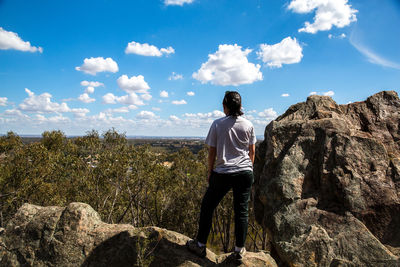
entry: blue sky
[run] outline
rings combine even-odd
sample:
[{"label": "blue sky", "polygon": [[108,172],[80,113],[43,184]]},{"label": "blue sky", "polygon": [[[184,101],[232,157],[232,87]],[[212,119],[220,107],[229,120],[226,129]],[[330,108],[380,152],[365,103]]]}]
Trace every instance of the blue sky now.
[{"label": "blue sky", "polygon": [[0,0],[0,135],[12,130],[20,134],[41,134],[44,130],[60,129],[68,135],[82,135],[92,129],[103,131],[113,127],[129,135],[168,136],[205,136],[212,121],[223,116],[221,103],[225,90],[238,90],[242,96],[245,116],[253,122],[257,135],[262,135],[267,124],[291,105],[305,100],[311,94],[329,95],[340,104],[364,100],[369,96],[382,90],[400,90],[400,0],[287,0],[277,1],[255,0],[209,0],[63,1],[41,1]]}]

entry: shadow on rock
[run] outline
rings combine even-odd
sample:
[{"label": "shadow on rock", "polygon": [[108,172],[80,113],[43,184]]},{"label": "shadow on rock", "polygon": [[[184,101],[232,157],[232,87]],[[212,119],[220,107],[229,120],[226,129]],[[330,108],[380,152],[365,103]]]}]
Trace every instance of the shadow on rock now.
[{"label": "shadow on rock", "polygon": [[104,241],[95,247],[80,267],[103,266],[200,266],[215,266],[216,263],[207,258],[200,258],[187,251],[186,247],[170,241],[162,236],[161,232],[154,230],[146,237],[145,235],[133,236],[128,231],[122,232]]}]

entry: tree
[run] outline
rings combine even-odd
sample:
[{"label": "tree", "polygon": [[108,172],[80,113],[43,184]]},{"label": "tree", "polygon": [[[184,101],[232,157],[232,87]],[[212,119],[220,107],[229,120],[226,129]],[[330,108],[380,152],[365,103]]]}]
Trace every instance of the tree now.
[{"label": "tree", "polygon": [[10,131],[4,136],[0,137],[0,154],[5,153],[7,153],[22,146],[22,142],[20,137],[13,132],[11,131]]},{"label": "tree", "polygon": [[53,151],[59,150],[63,147],[66,141],[66,137],[62,131],[58,130],[57,131],[53,131],[49,132],[50,131],[46,131],[42,134],[42,138],[41,142],[45,147],[46,149],[51,150],[55,150]]}]

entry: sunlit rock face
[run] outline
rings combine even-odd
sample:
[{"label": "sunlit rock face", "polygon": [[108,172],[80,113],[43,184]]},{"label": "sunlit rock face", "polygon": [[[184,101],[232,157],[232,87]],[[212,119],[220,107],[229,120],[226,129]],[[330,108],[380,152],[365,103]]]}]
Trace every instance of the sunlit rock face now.
[{"label": "sunlit rock face", "polygon": [[[8,223],[5,229],[0,228],[0,266],[82,266],[110,267],[119,266],[182,266],[238,266],[229,254],[217,255],[208,249],[206,258],[200,258],[188,251],[185,246],[189,238],[179,233],[156,227],[150,227],[136,228],[128,224],[109,224],[102,222],[97,212],[86,203],[71,203],[66,207],[60,207],[56,206],[44,207],[28,204],[23,205]],[[248,252],[245,257],[241,266],[258,266],[277,267],[273,258],[268,254],[263,252],[253,253]]]},{"label": "sunlit rock face", "polygon": [[400,99],[395,91],[383,91],[370,97],[365,101],[339,105],[329,97],[315,95],[308,97],[307,101],[293,105],[282,115],[266,127],[264,140],[257,148],[255,168],[255,207],[258,222],[268,229],[272,244],[280,261],[291,266],[400,266],[399,258],[400,254]]}]

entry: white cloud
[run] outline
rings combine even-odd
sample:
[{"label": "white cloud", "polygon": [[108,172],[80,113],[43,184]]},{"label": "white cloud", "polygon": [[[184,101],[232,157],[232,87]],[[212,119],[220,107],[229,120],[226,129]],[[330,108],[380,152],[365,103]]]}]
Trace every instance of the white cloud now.
[{"label": "white cloud", "polygon": [[181,119],[174,115],[172,115],[168,117],[170,118],[169,119],[173,121],[180,121]]},{"label": "white cloud", "polygon": [[177,101],[179,100],[175,100],[171,102],[172,104],[177,105],[183,105],[188,103],[184,100],[181,100]]},{"label": "white cloud", "polygon": [[77,117],[81,118],[86,116],[86,112],[87,113],[91,112],[87,109],[85,108],[75,108],[71,109],[71,112],[73,112],[75,116],[76,117]]},{"label": "white cloud", "polygon": [[129,105],[128,108],[132,110],[139,108],[138,107],[134,105]]},{"label": "white cloud", "polygon": [[26,41],[23,41],[18,35],[18,34],[13,32],[4,30],[1,26],[0,28],[0,49],[3,50],[13,49],[15,50],[33,52],[38,52],[42,53],[44,48],[40,47],[31,46],[30,42]]},{"label": "white cloud", "polygon": [[67,117],[65,117],[61,115],[57,115],[57,116],[50,117],[49,116],[48,121],[53,123],[66,122],[70,122],[70,119]]},{"label": "white cloud", "polygon": [[183,6],[185,4],[190,4],[194,2],[194,0],[164,0],[164,3],[166,6],[171,5],[176,5]]},{"label": "white cloud", "polygon": [[89,86],[85,89],[85,93],[90,94],[94,93],[94,89],[95,91],[94,87],[90,86]]},{"label": "white cloud", "polygon": [[352,45],[354,47],[362,54],[367,58],[368,62],[386,67],[397,69],[400,69],[400,63],[393,62],[389,60],[382,57],[371,50],[354,39],[354,37],[350,36],[350,42]]},{"label": "white cloud", "polygon": [[36,116],[36,120],[42,122],[47,121],[47,118],[45,116],[38,114]]},{"label": "white cloud", "polygon": [[149,94],[143,94],[142,93],[141,98],[147,101],[151,100],[152,96]]},{"label": "white cloud", "polygon": [[217,110],[213,110],[215,111],[204,113],[186,113],[182,115],[182,119],[177,117],[178,116],[171,115],[175,117],[169,117],[169,120],[173,122],[175,127],[181,127],[185,129],[190,129],[195,128],[193,129],[203,130],[204,128],[205,134],[206,134],[211,124],[214,120],[225,116],[224,112]]},{"label": "white cloud", "polygon": [[161,48],[160,50],[162,54],[166,54],[167,55],[175,53],[174,47],[173,49],[170,45],[169,47],[165,48]]},{"label": "white cloud", "polygon": [[65,117],[61,115],[59,115],[51,117],[48,118],[42,115],[38,114],[35,117],[36,121],[43,123],[43,122],[58,123],[63,122],[63,123],[72,121],[67,117]]},{"label": "white cloud", "polygon": [[330,30],[334,26],[342,28],[357,20],[356,16],[357,10],[351,8],[351,5],[348,4],[348,0],[292,0],[289,5],[288,9],[296,13],[308,13],[313,11],[316,9],[315,15],[313,23],[305,22],[305,26],[297,31],[301,32],[305,32],[314,34],[319,31],[323,31]]},{"label": "white cloud", "polygon": [[179,80],[183,79],[183,75],[182,74],[178,74],[174,72],[172,72],[171,76],[167,79],[170,80]]},{"label": "white cloud", "polygon": [[[40,95],[35,95],[33,92],[26,88],[25,90],[28,95],[28,98],[24,99],[17,109],[12,109],[6,110],[3,114],[9,117],[13,117],[12,121],[15,123],[20,123],[20,125],[29,125],[30,129],[35,126],[35,124],[49,123],[53,123],[70,122],[71,119],[60,114],[61,113],[72,112],[75,118],[84,118],[86,114],[90,112],[87,108],[69,108],[66,103],[56,103],[51,101],[52,96],[48,93],[44,93]],[[32,117],[28,116],[20,111],[24,111],[32,113],[37,113]],[[55,113],[57,116],[47,117],[44,115],[46,113]]]},{"label": "white cloud", "polygon": [[153,45],[150,45],[146,43],[142,44],[133,41],[129,43],[128,44],[125,50],[126,55],[127,54],[136,54],[144,56],[153,56],[160,57],[164,55],[167,55],[175,53],[175,51],[171,46],[166,48],[162,48],[160,49]]},{"label": "white cloud", "polygon": [[29,89],[25,88],[25,92],[28,94],[28,98],[25,98],[21,104],[19,105],[19,109],[22,110],[30,112],[41,112],[45,113],[62,112],[69,112],[70,110],[66,103],[61,103],[61,104],[53,102],[51,102],[51,98],[52,96],[48,93],[44,93],[40,95],[36,95],[31,91]]},{"label": "white cloud", "polygon": [[[24,114],[19,110],[7,110],[8,116],[5,111],[0,118],[0,123],[1,127],[6,126],[10,129],[28,129],[58,128],[69,134],[81,134],[90,129],[95,129],[103,131],[113,127],[117,128],[119,131],[134,132],[141,135],[154,135],[155,130],[165,135],[175,135],[178,130],[182,135],[205,136],[211,124],[215,119],[226,116],[221,110],[215,110],[211,112],[199,113],[188,113],[181,115],[172,114],[162,119],[153,112],[149,111],[142,111],[130,119],[124,118],[132,108],[129,106],[124,106],[113,109],[108,109],[94,115],[88,116],[89,109],[69,109],[75,114],[71,119],[56,114],[56,116],[50,117],[45,114],[36,114],[30,117]],[[244,116],[251,120],[259,133],[263,132],[265,127],[272,118],[270,117],[261,117],[255,114],[256,110],[250,110],[245,113],[253,112],[253,114]]]},{"label": "white cloud", "polygon": [[273,119],[269,118],[270,119],[255,119],[251,120],[252,122],[255,126],[256,127],[263,127],[263,128],[270,123]]},{"label": "white cloud", "polygon": [[81,82],[81,86],[83,86],[88,87],[85,89],[85,93],[90,94],[94,93],[96,87],[103,86],[104,86],[104,84],[96,81],[87,81],[85,80]]},{"label": "white cloud", "polygon": [[8,98],[6,97],[0,97],[0,106],[6,106],[7,104]]},{"label": "white cloud", "polygon": [[284,93],[280,96],[284,97],[288,97],[291,96],[287,93]]},{"label": "white cloud", "polygon": [[206,113],[186,113],[182,116],[189,118],[201,118],[199,119],[208,118],[214,119],[219,118],[225,116],[225,112],[224,114],[223,112],[218,110],[214,110],[214,111]]},{"label": "white cloud", "polygon": [[143,111],[139,112],[136,116],[136,118],[146,120],[154,119],[158,117],[159,116],[156,116],[153,112],[149,111]]},{"label": "white cloud", "polygon": [[144,105],[143,101],[140,99],[138,95],[134,93],[130,93],[130,94],[118,97],[111,93],[108,93],[102,97],[103,99],[103,103],[108,104],[116,104],[117,102],[121,104],[132,105],[136,105],[134,106],[140,105]]},{"label": "white cloud", "polygon": [[244,114],[243,117],[251,121],[255,120],[255,117],[252,115],[248,114]]},{"label": "white cloud", "polygon": [[101,127],[105,129],[109,128],[110,127],[114,127],[118,125],[120,126],[125,125],[134,125],[135,123],[134,121],[130,119],[126,119],[120,116],[118,117],[113,117],[111,113],[101,112],[98,114],[93,116],[87,117],[79,121],[79,122],[92,127]]},{"label": "white cloud", "polygon": [[87,103],[91,103],[95,101],[95,99],[90,97],[87,93],[85,93],[81,94],[78,98],[78,100],[80,100],[82,102]]},{"label": "white cloud", "polygon": [[339,35],[328,34],[328,38],[331,39],[342,39],[346,38],[346,35],[347,34],[343,33]]},{"label": "white cloud", "polygon": [[314,92],[316,91],[310,92],[309,96],[310,95],[318,95],[329,96],[331,97],[335,94],[334,91],[330,90],[329,91],[321,92]]},{"label": "white cloud", "polygon": [[188,94],[186,95],[190,96],[194,96],[196,94],[192,91],[190,91],[186,93]]},{"label": "white cloud", "polygon": [[128,113],[130,110],[130,108],[126,106],[125,106],[123,107],[122,107],[110,110],[111,112],[118,113]]},{"label": "white cloud", "polygon": [[94,81],[87,81],[85,80],[80,83],[82,85],[80,86],[85,86],[85,87],[89,86],[94,87],[104,86],[104,84],[100,82]]},{"label": "white cloud", "polygon": [[264,130],[264,128],[268,123],[277,118],[278,115],[276,111],[272,108],[268,108],[261,112],[260,111],[257,115],[259,116],[253,116],[251,115],[247,116],[253,123],[256,127],[256,129],[259,129]]},{"label": "white cloud", "polygon": [[[89,129],[95,129],[101,131],[105,131],[113,127],[123,131],[137,131],[137,128],[144,129],[143,125],[147,125],[147,129],[150,129],[155,124],[151,121],[141,120],[142,126],[138,124],[138,120],[124,118],[120,116],[113,117],[113,113],[101,112],[95,115],[89,116],[86,115],[89,110],[83,109],[72,109],[69,111],[74,112],[73,118],[68,118],[56,113],[56,116],[49,117],[45,114],[36,114],[30,117],[24,114],[19,110],[13,109],[15,110],[8,110],[6,116],[5,112],[0,115],[0,129],[5,125],[7,129],[11,129],[18,132],[29,132],[33,130],[42,131],[45,129],[53,129],[55,128],[60,129],[68,134],[80,135],[84,133]],[[160,123],[156,120],[156,127],[160,127],[165,124]],[[172,123],[168,120],[163,120],[166,122]],[[142,132],[143,135],[147,134]]]},{"label": "white cloud", "polygon": [[157,107],[152,107],[152,110],[157,111],[161,111],[161,108]]},{"label": "white cloud", "polygon": [[144,105],[143,101],[140,99],[138,95],[134,93],[130,93],[130,94],[119,97],[116,97],[117,102],[118,102],[122,104],[131,105]]},{"label": "white cloud", "polygon": [[99,72],[110,72],[115,73],[119,71],[118,66],[116,62],[111,58],[108,58],[104,59],[103,57],[99,57],[95,58],[91,57],[92,58],[85,58],[84,60],[84,64],[80,67],[78,67],[74,68],[78,71],[82,71],[88,74],[95,75]]},{"label": "white cloud", "polygon": [[224,112],[217,110],[213,110],[215,111],[204,113],[186,113],[182,115],[183,119],[175,120],[170,118],[170,120],[172,120],[179,125],[183,127],[195,128],[199,129],[204,127],[204,128],[208,129],[213,121],[214,120],[225,116]]},{"label": "white cloud", "polygon": [[151,88],[149,86],[147,83],[144,79],[144,76],[140,75],[136,76],[133,76],[129,79],[127,75],[121,75],[117,80],[118,86],[123,90],[129,93],[137,92],[138,93],[147,93],[147,90]]},{"label": "white cloud", "polygon": [[230,85],[236,86],[243,84],[250,84],[256,81],[264,79],[260,70],[260,65],[248,62],[247,55],[253,50],[249,49],[242,51],[241,46],[223,44],[225,45],[219,45],[218,51],[213,54],[208,54],[208,61],[202,65],[198,72],[193,73],[192,77],[204,83],[212,82],[212,84],[225,86]]},{"label": "white cloud", "polygon": [[268,108],[263,111],[258,113],[258,116],[263,118],[270,119],[275,119],[277,116],[277,112],[272,109],[274,108]]},{"label": "white cloud", "polygon": [[64,98],[66,99],[61,99],[62,102],[65,102],[77,100],[74,98]]},{"label": "white cloud", "polygon": [[260,59],[270,67],[278,67],[278,68],[282,67],[282,64],[290,64],[299,63],[303,56],[302,52],[302,48],[297,41],[296,38],[292,39],[291,37],[287,37],[279,43],[273,45],[263,44],[260,45],[260,51],[256,53]]},{"label": "white cloud", "polygon": [[323,93],[324,96],[328,96],[332,97],[334,95],[334,91],[328,91]]},{"label": "white cloud", "polygon": [[267,118],[265,119],[272,120],[279,116],[278,115],[275,110],[272,109],[272,108],[268,108],[263,111],[258,113],[258,116],[262,118]]},{"label": "white cloud", "polygon": [[111,93],[108,93],[102,97],[103,99],[103,103],[106,104],[116,104],[116,96]]},{"label": "white cloud", "polygon": [[16,109],[7,109],[9,110],[5,110],[4,115],[14,117],[25,118],[29,118],[29,116],[25,114],[23,114],[20,110]]},{"label": "white cloud", "polygon": [[169,95],[167,91],[164,90],[160,92],[160,97],[167,98]]},{"label": "white cloud", "polygon": [[103,112],[107,114],[118,113],[128,113],[130,110],[134,110],[138,108],[137,106],[133,105],[128,105],[130,106],[125,106],[113,109],[111,109],[111,108],[104,111]]}]

